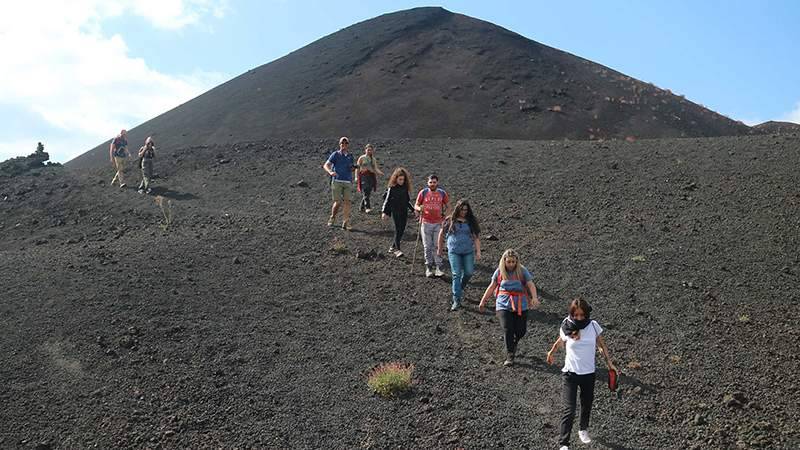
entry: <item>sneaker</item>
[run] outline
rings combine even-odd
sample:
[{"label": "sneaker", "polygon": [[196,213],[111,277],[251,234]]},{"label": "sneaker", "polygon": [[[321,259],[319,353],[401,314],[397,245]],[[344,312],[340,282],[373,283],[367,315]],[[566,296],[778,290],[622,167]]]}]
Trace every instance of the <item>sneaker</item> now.
[{"label": "sneaker", "polygon": [[459,308],[461,304],[461,300],[457,298],[453,298],[453,301],[451,306],[450,311],[455,311]]},{"label": "sneaker", "polygon": [[403,256],[404,256],[404,254],[401,250],[397,249],[395,249],[396,250],[392,253],[397,257],[399,258]]},{"label": "sneaker", "polygon": [[590,436],[589,435],[588,430],[579,430],[579,438],[583,443],[588,444],[592,442],[592,440]]},{"label": "sneaker", "polygon": [[331,227],[334,225],[334,218],[335,217],[331,216],[328,221],[327,224],[330,228]]},{"label": "sneaker", "polygon": [[388,251],[391,253],[393,253],[398,250],[394,245],[392,245],[390,246]]},{"label": "sneaker", "polygon": [[138,194],[144,194],[144,190],[140,189],[137,190]]},{"label": "sneaker", "polygon": [[151,188],[147,188],[145,192],[148,194],[151,194],[152,190],[151,192]]},{"label": "sneaker", "polygon": [[122,183],[121,185],[120,183],[120,188],[124,189],[127,185],[126,183]]},{"label": "sneaker", "polygon": [[512,353],[508,353],[507,357],[503,364],[506,368],[507,367],[513,366],[515,357],[516,356]]},{"label": "sneaker", "polygon": [[431,278],[433,276],[433,272],[430,267],[426,267],[425,275],[427,278]]},{"label": "sneaker", "polygon": [[352,227],[349,222],[344,222],[342,225],[342,229],[348,231],[352,231]]},{"label": "sneaker", "polygon": [[373,211],[372,210],[371,208],[367,208],[363,211],[367,214],[369,214]]},{"label": "sneaker", "polygon": [[444,274],[440,267],[436,267],[434,273],[435,276],[438,277],[442,277]]},{"label": "sneaker", "polygon": [[569,450],[569,447],[567,446],[562,446],[558,449],[561,450]]}]

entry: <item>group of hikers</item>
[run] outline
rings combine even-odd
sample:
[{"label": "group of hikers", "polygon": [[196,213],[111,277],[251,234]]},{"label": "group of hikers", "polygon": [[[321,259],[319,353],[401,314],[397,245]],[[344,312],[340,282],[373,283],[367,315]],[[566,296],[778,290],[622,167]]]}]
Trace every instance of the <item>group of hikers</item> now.
[{"label": "group of hikers", "polygon": [[[403,256],[400,246],[411,212],[419,221],[419,235],[423,243],[426,277],[443,277],[443,256],[446,249],[452,277],[452,312],[460,308],[464,298],[464,289],[474,272],[475,262],[481,259],[480,226],[470,203],[465,199],[459,199],[451,210],[449,194],[440,186],[438,175],[430,174],[427,178],[427,186],[414,195],[411,175],[407,168],[397,167],[390,175],[380,212],[383,221],[393,220],[395,231],[390,250],[397,257]],[[578,390],[581,396],[579,439],[584,443],[592,442],[588,432],[589,420],[594,394],[596,364],[595,355],[598,350],[604,358],[609,374],[609,387],[615,390],[617,373],[602,335],[603,330],[599,323],[591,318],[592,308],[585,299],[575,298],[569,302],[567,316],[561,323],[559,335],[547,353],[546,362],[552,366],[557,351],[563,347],[566,353],[562,374],[562,390],[563,412],[561,419],[559,440],[560,450],[568,450],[577,404]],[[528,311],[540,305],[532,274],[522,263],[520,256],[514,249],[506,249],[503,254],[479,303],[479,310],[482,314],[490,297],[495,296],[495,312],[504,336],[506,356],[503,366],[513,366],[519,343],[527,331]],[[363,154],[356,159],[349,151],[349,138],[340,137],[338,150],[331,153],[322,167],[331,178],[332,206],[327,226],[334,227],[339,211],[343,214],[342,229],[352,230],[350,218],[352,189],[354,183],[361,194],[360,211],[368,214],[372,212],[371,195],[378,188],[377,178],[382,175],[372,144],[366,144]]]},{"label": "group of hikers", "polygon": [[[116,137],[112,139],[109,150],[109,156],[112,166],[115,170],[115,174],[111,182],[112,187],[118,181],[120,188],[125,188],[127,185],[124,178],[125,174],[126,164],[131,155],[128,150],[127,132],[124,128]],[[146,138],[144,145],[138,151],[137,167],[141,172],[141,180],[137,190],[139,194],[151,193],[150,185],[153,175],[153,161],[155,157],[155,145],[152,136]]]},{"label": "group of hikers", "polygon": [[[450,196],[439,184],[439,178],[435,173],[427,176],[427,185],[414,196],[411,175],[407,168],[398,167],[390,174],[380,211],[383,222],[393,219],[395,232],[389,251],[402,258],[401,242],[411,213],[419,220],[419,236],[423,245],[426,277],[443,277],[443,256],[446,249],[451,273],[452,311],[459,310],[464,300],[464,290],[474,272],[475,262],[481,259],[480,225],[470,203],[462,198],[450,209]],[[569,302],[567,316],[561,323],[559,335],[547,353],[546,362],[552,366],[555,353],[562,347],[567,350],[562,370],[562,391],[563,411],[560,427],[559,450],[568,450],[577,404],[578,390],[581,401],[579,431],[579,439],[585,443],[591,442],[588,430],[590,413],[594,396],[595,374],[595,354],[599,349],[609,371],[609,386],[615,389],[617,370],[610,358],[609,352],[602,336],[603,329],[597,321],[591,319],[592,308],[583,298],[576,298]],[[482,314],[490,297],[495,296],[495,313],[503,333],[506,353],[505,366],[513,366],[519,343],[527,331],[528,311],[541,305],[532,273],[523,265],[519,254],[513,249],[507,249],[503,253],[479,304],[479,310]],[[339,212],[343,215],[342,229],[351,231],[351,197],[354,183],[361,194],[360,211],[369,215],[373,210],[370,196],[378,189],[378,177],[384,175],[379,166],[373,145],[367,144],[362,155],[356,159],[349,151],[349,138],[340,137],[338,150],[331,153],[322,167],[331,178],[332,206],[327,226],[334,226]],[[126,130],[122,130],[110,143],[109,156],[116,172],[111,184],[118,182],[121,188],[125,188],[124,173],[129,154]],[[150,183],[152,178],[155,147],[152,137],[148,137],[138,152],[138,167],[141,171],[140,194],[151,193]]]}]

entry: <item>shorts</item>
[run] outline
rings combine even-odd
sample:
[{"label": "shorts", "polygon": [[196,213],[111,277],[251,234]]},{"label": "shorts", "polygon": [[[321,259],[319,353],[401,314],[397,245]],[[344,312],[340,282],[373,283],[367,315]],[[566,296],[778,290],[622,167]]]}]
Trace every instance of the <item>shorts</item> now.
[{"label": "shorts", "polygon": [[347,183],[332,181],[331,186],[332,198],[334,202],[338,202],[340,199],[350,203],[351,199],[352,183]]}]

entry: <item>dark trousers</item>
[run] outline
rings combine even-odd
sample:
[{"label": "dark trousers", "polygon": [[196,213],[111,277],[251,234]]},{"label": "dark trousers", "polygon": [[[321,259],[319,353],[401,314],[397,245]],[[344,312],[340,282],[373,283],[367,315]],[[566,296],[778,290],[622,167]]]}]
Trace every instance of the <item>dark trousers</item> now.
[{"label": "dark trousers", "polygon": [[360,186],[362,194],[362,199],[360,207],[360,210],[363,211],[367,209],[371,209],[370,198],[371,193],[375,190],[376,184],[376,178],[374,174],[371,175],[367,174],[360,174],[361,182]]},{"label": "dark trousers", "polygon": [[559,445],[564,446],[569,446],[570,436],[572,429],[576,408],[578,387],[580,390],[580,399],[581,403],[580,414],[580,430],[586,430],[589,425],[590,413],[594,395],[595,373],[580,375],[570,372],[562,373],[563,387],[562,395],[563,407],[563,413],[560,426],[560,438]]},{"label": "dark trousers", "polygon": [[395,228],[394,246],[396,249],[400,249],[400,244],[406,227],[408,216],[407,212],[399,213],[393,211],[392,216],[394,222]]},{"label": "dark trousers", "polygon": [[519,315],[515,312],[508,310],[497,310],[496,314],[504,333],[504,340],[507,352],[512,354],[516,352],[518,342],[527,333],[527,310],[522,312],[522,315]]}]

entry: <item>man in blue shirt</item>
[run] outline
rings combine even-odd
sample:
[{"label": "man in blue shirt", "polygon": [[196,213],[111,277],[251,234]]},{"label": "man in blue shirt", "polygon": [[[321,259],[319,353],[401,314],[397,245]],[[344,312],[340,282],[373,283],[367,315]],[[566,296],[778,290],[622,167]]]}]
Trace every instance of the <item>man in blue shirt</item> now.
[{"label": "man in blue shirt", "polygon": [[333,226],[340,206],[343,206],[343,221],[342,228],[349,231],[352,229],[349,219],[350,218],[352,185],[355,167],[353,155],[348,152],[349,140],[347,137],[341,137],[339,141],[339,150],[332,153],[323,165],[323,169],[331,176],[331,188],[333,200],[331,215],[328,221],[328,226]]}]

